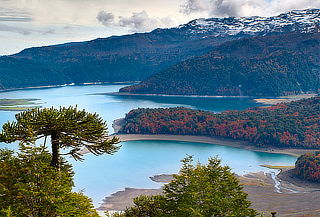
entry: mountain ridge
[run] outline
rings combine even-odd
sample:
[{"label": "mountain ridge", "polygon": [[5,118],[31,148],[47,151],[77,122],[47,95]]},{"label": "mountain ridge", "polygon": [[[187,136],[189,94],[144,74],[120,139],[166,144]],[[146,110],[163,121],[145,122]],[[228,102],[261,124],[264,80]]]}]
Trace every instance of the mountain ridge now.
[{"label": "mountain ridge", "polygon": [[269,33],[284,32],[286,31],[295,32],[295,31],[304,33],[319,32],[320,26],[320,9],[312,8],[314,9],[294,10],[290,11],[286,13],[283,13],[277,16],[265,17],[258,16],[240,17],[214,18],[207,18],[209,19],[202,18],[193,20],[186,24],[181,25],[177,28],[184,28],[188,26],[192,26],[196,29],[194,31],[202,32],[204,33],[209,31],[216,33],[216,36],[227,35],[247,34],[251,35],[257,33],[261,33],[258,35],[265,35]]},{"label": "mountain ridge", "polygon": [[[261,34],[283,34],[294,31],[296,32],[305,29],[301,27],[314,26],[307,31],[319,31],[318,27],[319,23],[319,9],[309,9],[307,10],[301,10],[300,13],[295,12],[295,17],[305,17],[298,26],[302,28],[287,28],[285,23],[275,23],[280,28],[274,28],[270,31],[265,33],[258,32],[249,34],[245,33],[218,35],[215,33],[225,31],[223,26],[217,24],[213,29],[211,26],[196,25],[186,24],[174,28],[156,29],[148,33],[137,33],[129,35],[101,38],[89,41],[26,49],[16,54],[4,57],[0,57],[0,88],[2,89],[26,87],[42,85],[54,85],[64,83],[110,82],[132,81],[143,80],[156,73],[187,59],[194,57],[203,55],[225,42],[241,38],[245,38],[257,36]],[[235,18],[209,18],[218,23],[235,21]],[[57,75],[61,76],[59,80],[51,79]],[[281,18],[273,18],[276,20],[285,20],[281,14]],[[17,75],[21,76],[18,82],[14,77]],[[21,66],[21,59],[26,63]],[[223,28],[218,31],[217,26]],[[294,15],[288,15],[288,19]],[[205,27],[208,31],[202,31]],[[12,63],[17,61],[17,65]],[[36,78],[41,76],[41,80]]]}]

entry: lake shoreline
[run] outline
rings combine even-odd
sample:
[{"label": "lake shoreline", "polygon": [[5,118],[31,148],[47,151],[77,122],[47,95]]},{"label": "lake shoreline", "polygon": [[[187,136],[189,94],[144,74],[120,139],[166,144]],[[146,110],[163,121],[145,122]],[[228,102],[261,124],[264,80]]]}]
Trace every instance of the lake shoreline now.
[{"label": "lake shoreline", "polygon": [[[113,92],[109,93],[98,93],[95,95],[100,95],[123,96],[150,96],[173,97],[178,97],[201,98],[251,98],[257,103],[262,104],[266,106],[274,105],[280,103],[285,103],[299,100],[314,97],[318,95],[314,93],[308,94],[302,94],[283,96],[273,97],[275,96],[265,96],[265,98],[260,97],[256,96],[244,96],[240,95],[235,96],[223,95],[186,95],[182,94],[178,95],[164,94],[144,94],[124,92]],[[97,82],[71,83],[65,84],[49,85],[35,86],[16,88],[0,89],[0,92],[7,92],[21,90],[43,89],[50,88],[56,88],[70,86],[98,85],[104,85],[108,84],[113,85],[119,85],[130,84],[140,82],[138,81],[122,81],[120,82]]]},{"label": "lake shoreline", "polygon": [[138,81],[124,81],[122,82],[98,82],[72,83],[65,84],[49,85],[36,86],[24,87],[19,88],[19,87],[16,88],[0,89],[0,92],[7,92],[21,90],[27,90],[38,89],[55,88],[70,86],[78,86],[95,85],[105,85],[109,84],[112,85],[116,85],[131,84],[136,82]]},{"label": "lake shoreline", "polygon": [[266,96],[262,97],[256,96],[241,96],[215,95],[187,95],[181,94],[177,95],[163,94],[147,94],[139,93],[119,92],[115,92],[111,93],[104,93],[105,95],[118,96],[150,96],[171,97],[179,97],[200,98],[251,98],[257,103],[259,103],[267,106],[270,105],[274,105],[280,103],[286,103],[303,99],[305,99],[317,96],[317,94],[316,93],[306,94],[302,94],[292,95],[273,97],[275,96]]},{"label": "lake shoreline", "polygon": [[199,136],[183,135],[172,135],[158,134],[154,135],[150,134],[113,134],[113,136],[117,136],[121,142],[132,141],[142,141],[153,140],[160,141],[158,140],[170,141],[194,142],[212,144],[226,146],[243,149],[253,151],[269,153],[284,154],[293,156],[298,157],[303,154],[311,152],[320,151],[319,149],[297,149],[283,148],[283,149],[271,147],[258,147],[248,142],[240,140],[236,140],[220,137]]},{"label": "lake shoreline", "polygon": [[313,93],[315,94],[303,94],[293,95],[283,96],[272,98],[259,98],[255,99],[255,102],[260,103],[266,105],[275,105],[281,103],[287,103],[300,100],[302,99],[306,99],[311,98],[317,96],[317,94]]},{"label": "lake shoreline", "polygon": [[170,97],[182,97],[199,98],[255,98],[255,96],[231,96],[225,95],[227,96],[221,95],[188,95],[180,94],[182,95],[158,94],[146,94],[138,93],[120,92],[114,92],[112,93],[105,93],[105,95],[122,96],[153,96]]}]

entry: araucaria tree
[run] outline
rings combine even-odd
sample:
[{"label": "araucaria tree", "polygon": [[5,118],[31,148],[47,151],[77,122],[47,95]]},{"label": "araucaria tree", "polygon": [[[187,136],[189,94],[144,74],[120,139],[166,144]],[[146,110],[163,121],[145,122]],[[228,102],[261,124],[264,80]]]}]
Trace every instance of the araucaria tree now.
[{"label": "araucaria tree", "polygon": [[53,108],[38,108],[16,114],[16,121],[8,122],[3,125],[3,129],[0,135],[0,142],[12,143],[13,142],[19,141],[23,144],[33,144],[42,139],[44,140],[44,144],[46,144],[48,138],[51,138],[52,157],[51,161],[51,165],[56,168],[59,168],[60,164],[60,149],[64,149],[68,152],[63,155],[70,154],[75,160],[82,160],[83,153],[80,151],[84,148],[96,155],[105,154],[103,153],[111,154],[115,153],[119,147],[114,145],[120,142],[116,137],[111,138],[108,136],[107,125],[98,114],[94,113],[94,114],[89,113],[84,110],[78,110],[78,108],[70,106],[69,108],[61,107],[59,109]]}]

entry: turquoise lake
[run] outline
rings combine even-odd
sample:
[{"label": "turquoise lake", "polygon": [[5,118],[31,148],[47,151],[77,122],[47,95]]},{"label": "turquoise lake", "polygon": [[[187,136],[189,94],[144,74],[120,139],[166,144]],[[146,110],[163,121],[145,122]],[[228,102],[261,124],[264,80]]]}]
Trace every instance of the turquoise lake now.
[{"label": "turquoise lake", "polygon": [[[288,155],[264,153],[250,151],[224,146],[200,143],[167,141],[132,141],[121,143],[122,147],[115,155],[94,156],[90,154],[86,155],[84,162],[76,162],[71,159],[70,160],[74,166],[75,174],[75,181],[76,185],[75,190],[84,190],[86,195],[93,198],[96,207],[107,196],[126,187],[141,188],[154,188],[161,185],[150,180],[148,177],[159,174],[168,174],[178,172],[180,165],[180,160],[187,155],[193,155],[195,160],[204,163],[210,157],[217,156],[222,159],[223,164],[230,166],[235,173],[241,174],[258,171],[267,171],[268,169],[261,167],[262,164],[285,165],[293,165],[296,158]],[[261,106],[249,98],[206,98],[184,97],[138,96],[120,96],[108,95],[104,93],[117,92],[123,85],[95,85],[69,86],[53,88],[20,90],[14,91],[0,92],[0,98],[14,98],[18,99],[25,98],[38,98],[42,106],[47,107],[55,106],[54,107],[75,105],[90,112],[97,112],[107,121],[109,128],[109,132],[113,133],[111,126],[113,120],[124,117],[131,109],[138,108],[174,107],[181,106],[197,109],[201,109],[216,112],[221,112],[227,110],[242,110],[250,107]],[[5,111],[0,111],[0,125],[9,120],[14,120],[14,114],[17,112]],[[0,144],[0,147],[10,147],[10,145]]]}]

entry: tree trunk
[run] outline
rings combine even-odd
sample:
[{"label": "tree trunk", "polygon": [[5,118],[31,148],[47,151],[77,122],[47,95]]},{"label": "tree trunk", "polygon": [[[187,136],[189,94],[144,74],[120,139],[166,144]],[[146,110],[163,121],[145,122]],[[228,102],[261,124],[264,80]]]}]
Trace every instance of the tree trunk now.
[{"label": "tree trunk", "polygon": [[60,156],[59,149],[60,149],[59,144],[58,136],[56,134],[52,134],[51,137],[52,152],[52,156],[51,165],[52,166],[59,170],[60,169],[59,154]]}]

